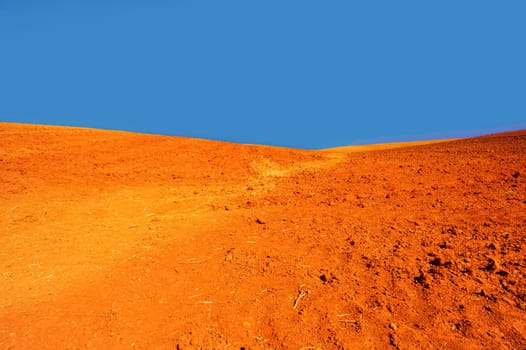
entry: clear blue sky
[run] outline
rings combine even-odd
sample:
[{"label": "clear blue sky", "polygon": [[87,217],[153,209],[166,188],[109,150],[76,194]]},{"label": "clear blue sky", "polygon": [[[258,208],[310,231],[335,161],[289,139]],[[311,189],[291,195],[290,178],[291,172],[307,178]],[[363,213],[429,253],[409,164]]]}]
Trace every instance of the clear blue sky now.
[{"label": "clear blue sky", "polygon": [[0,0],[0,121],[83,126],[306,148],[318,148],[348,144],[459,136],[526,127],[526,1],[411,1],[209,0],[90,0]]}]

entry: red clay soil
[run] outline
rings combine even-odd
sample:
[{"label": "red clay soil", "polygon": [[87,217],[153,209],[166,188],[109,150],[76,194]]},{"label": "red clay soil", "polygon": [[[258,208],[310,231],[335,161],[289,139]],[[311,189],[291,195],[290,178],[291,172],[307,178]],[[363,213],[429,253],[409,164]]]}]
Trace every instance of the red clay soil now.
[{"label": "red clay soil", "polygon": [[526,349],[526,131],[401,148],[356,152],[346,148],[339,151],[306,151],[107,131],[0,123],[0,338],[0,348],[99,349],[509,349]]}]

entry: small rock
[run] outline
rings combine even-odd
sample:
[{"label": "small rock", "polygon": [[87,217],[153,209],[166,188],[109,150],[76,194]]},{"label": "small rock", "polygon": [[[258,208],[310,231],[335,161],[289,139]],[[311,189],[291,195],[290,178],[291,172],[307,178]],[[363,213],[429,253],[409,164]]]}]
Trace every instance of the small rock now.
[{"label": "small rock", "polygon": [[520,175],[520,173],[518,172],[516,172],[512,174],[513,179],[514,178],[518,178]]},{"label": "small rock", "polygon": [[441,258],[439,257],[435,257],[433,260],[429,261],[429,265],[430,264],[434,266],[441,266],[442,264]]},{"label": "small rock", "polygon": [[256,219],[256,223],[261,224],[265,224],[265,221],[261,220],[263,219],[257,218]]},{"label": "small rock", "polygon": [[430,287],[430,285],[425,274],[422,271],[419,276],[414,277],[414,281],[417,283],[422,285],[425,289],[429,289]]},{"label": "small rock", "polygon": [[496,270],[498,266],[497,262],[493,259],[489,258],[488,260],[488,264],[484,267],[481,269],[487,271],[492,272]]},{"label": "small rock", "polygon": [[496,247],[495,243],[491,243],[487,245],[487,248],[491,250],[497,250],[497,245]]},{"label": "small rock", "polygon": [[449,267],[453,264],[452,263],[451,261],[443,261],[440,257],[436,257],[430,261],[429,260],[429,264],[434,266],[441,267],[441,266],[445,267]]}]

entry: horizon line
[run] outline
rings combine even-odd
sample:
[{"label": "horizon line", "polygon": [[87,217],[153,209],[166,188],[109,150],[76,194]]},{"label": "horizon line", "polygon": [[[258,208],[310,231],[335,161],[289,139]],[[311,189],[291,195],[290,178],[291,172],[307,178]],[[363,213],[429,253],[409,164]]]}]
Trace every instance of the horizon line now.
[{"label": "horizon line", "polygon": [[0,124],[12,124],[16,125],[64,128],[82,129],[122,133],[168,137],[177,137],[201,140],[231,143],[246,145],[285,148],[301,150],[328,150],[346,147],[359,146],[369,146],[386,144],[413,143],[429,141],[448,141],[478,137],[510,132],[526,131],[526,123],[521,123],[499,127],[491,128],[476,128],[468,130],[459,130],[441,133],[425,133],[418,136],[409,134],[393,136],[384,136],[355,141],[348,144],[340,145],[336,145],[320,148],[310,148],[294,147],[271,144],[264,144],[245,142],[241,142],[223,139],[163,133],[132,130],[94,127],[90,126],[57,124],[31,123],[4,121],[0,120]]}]

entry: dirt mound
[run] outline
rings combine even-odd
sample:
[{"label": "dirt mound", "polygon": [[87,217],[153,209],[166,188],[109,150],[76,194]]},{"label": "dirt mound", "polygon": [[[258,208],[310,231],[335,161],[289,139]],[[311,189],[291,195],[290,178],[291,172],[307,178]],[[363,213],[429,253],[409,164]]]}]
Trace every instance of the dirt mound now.
[{"label": "dirt mound", "polygon": [[391,348],[406,349],[514,349],[526,347],[526,179],[526,132],[519,132],[399,148],[374,146],[368,153],[344,150],[306,151],[107,131],[0,123],[0,284],[0,348],[32,348],[309,349]]}]

